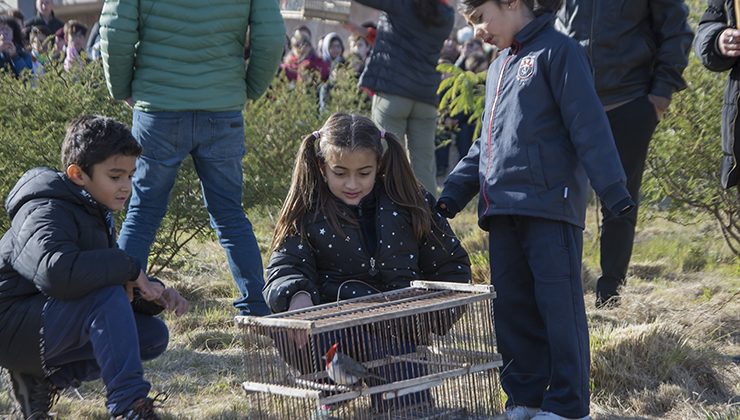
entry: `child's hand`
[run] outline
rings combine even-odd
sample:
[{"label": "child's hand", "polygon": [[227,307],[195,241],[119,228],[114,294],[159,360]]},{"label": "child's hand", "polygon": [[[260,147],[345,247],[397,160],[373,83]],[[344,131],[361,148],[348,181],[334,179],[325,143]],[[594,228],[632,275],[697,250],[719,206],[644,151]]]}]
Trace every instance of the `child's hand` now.
[{"label": "child's hand", "polygon": [[137,278],[133,283],[135,284],[132,286],[138,288],[143,299],[149,301],[155,301],[160,298],[165,288],[162,284],[155,282],[150,281],[144,271],[142,270]]},{"label": "child's hand", "polygon": [[178,293],[175,289],[171,288],[166,288],[163,292],[160,298],[156,300],[156,303],[164,307],[166,310],[174,312],[177,317],[181,316],[187,312],[189,308],[189,302]]}]

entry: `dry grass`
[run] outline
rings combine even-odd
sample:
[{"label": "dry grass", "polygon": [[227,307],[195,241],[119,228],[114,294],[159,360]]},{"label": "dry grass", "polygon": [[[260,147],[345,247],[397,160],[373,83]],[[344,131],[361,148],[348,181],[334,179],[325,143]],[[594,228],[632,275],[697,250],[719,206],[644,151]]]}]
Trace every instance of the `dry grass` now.
[{"label": "dry grass", "polygon": [[[635,256],[621,307],[600,311],[593,307],[593,291],[598,272],[598,244],[594,222],[590,220],[584,236],[584,287],[591,330],[592,360],[592,416],[597,419],[663,418],[676,419],[740,419],[740,370],[737,359],[740,353],[740,261],[727,255],[715,230],[695,226],[689,227],[677,226],[658,219],[645,223],[636,240]],[[147,378],[153,383],[154,390],[169,393],[165,407],[165,418],[207,418],[230,419],[246,418],[247,402],[239,387],[243,370],[243,346],[232,318],[235,313],[230,303],[236,293],[221,248],[215,243],[197,244],[192,250],[197,255],[179,273],[163,273],[164,280],[178,287],[193,303],[191,312],[182,318],[166,317],[172,333],[170,348],[162,357],[145,365]],[[486,282],[489,276],[487,242],[489,236],[478,228],[474,211],[468,209],[451,222],[470,254],[475,282]],[[101,381],[82,385],[78,394],[66,390],[56,408],[60,418],[107,419],[104,407],[105,392]],[[270,215],[252,216],[265,258],[272,224]],[[11,412],[11,402],[6,391],[0,394],[0,418]],[[684,270],[687,257],[706,262],[700,271]]]}]

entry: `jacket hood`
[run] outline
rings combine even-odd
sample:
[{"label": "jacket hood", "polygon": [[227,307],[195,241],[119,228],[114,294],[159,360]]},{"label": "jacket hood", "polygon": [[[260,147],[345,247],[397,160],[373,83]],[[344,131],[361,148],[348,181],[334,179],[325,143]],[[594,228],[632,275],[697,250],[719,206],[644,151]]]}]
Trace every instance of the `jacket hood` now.
[{"label": "jacket hood", "polygon": [[29,201],[41,198],[65,200],[83,206],[91,212],[99,212],[102,206],[95,201],[87,191],[72,182],[62,173],[47,167],[39,167],[27,171],[18,181],[5,200],[5,207],[11,219],[15,216],[22,206]]}]

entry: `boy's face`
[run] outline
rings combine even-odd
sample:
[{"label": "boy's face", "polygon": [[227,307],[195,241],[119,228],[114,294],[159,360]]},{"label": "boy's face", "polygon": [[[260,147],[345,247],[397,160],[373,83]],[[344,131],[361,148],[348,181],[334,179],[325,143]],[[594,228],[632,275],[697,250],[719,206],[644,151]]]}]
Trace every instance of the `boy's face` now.
[{"label": "boy's face", "polygon": [[135,171],[137,157],[133,156],[119,155],[114,155],[104,161],[94,165],[91,170],[92,174],[87,174],[81,171],[79,179],[72,178],[73,182],[82,187],[99,203],[105,206],[112,211],[118,211],[123,209],[127,200],[131,194],[132,190],[132,178]]}]

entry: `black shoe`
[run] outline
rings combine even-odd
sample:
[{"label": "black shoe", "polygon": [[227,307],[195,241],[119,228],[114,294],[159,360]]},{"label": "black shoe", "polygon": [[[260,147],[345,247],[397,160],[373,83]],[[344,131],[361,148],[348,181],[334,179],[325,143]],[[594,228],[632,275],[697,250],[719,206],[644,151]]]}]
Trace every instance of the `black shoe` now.
[{"label": "black shoe", "polygon": [[619,293],[619,289],[624,281],[608,276],[602,276],[597,280],[596,293],[596,300],[595,304],[596,308],[601,309],[613,308],[618,306],[620,298]]},{"label": "black shoe", "polygon": [[155,411],[155,404],[164,402],[167,398],[167,396],[163,394],[158,394],[154,399],[146,397],[147,398],[141,398],[137,400],[126,410],[122,413],[112,417],[112,420],[159,420],[161,419]]},{"label": "black shoe", "polygon": [[58,391],[54,385],[47,379],[19,372],[9,371],[13,394],[20,408],[22,414],[25,419],[30,419],[37,420],[54,418],[49,413],[58,396]]}]

